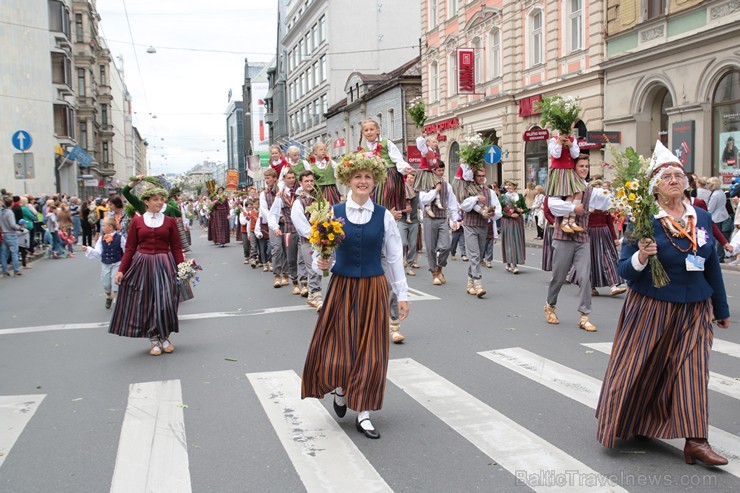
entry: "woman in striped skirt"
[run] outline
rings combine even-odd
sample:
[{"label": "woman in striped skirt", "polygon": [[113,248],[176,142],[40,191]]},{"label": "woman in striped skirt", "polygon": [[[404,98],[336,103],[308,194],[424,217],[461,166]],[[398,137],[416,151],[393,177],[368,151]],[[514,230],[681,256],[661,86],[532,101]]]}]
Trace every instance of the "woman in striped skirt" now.
[{"label": "woman in striped skirt", "polygon": [[[338,247],[326,298],[317,321],[303,371],[302,386],[302,398],[322,398],[326,394],[334,390],[334,410],[339,417],[343,417],[348,407],[358,412],[355,424],[358,431],[370,438],[380,438],[379,434],[369,419],[369,412],[381,409],[383,402],[389,351],[389,282],[398,299],[399,319],[404,320],[409,314],[408,289],[404,272],[402,242],[394,217],[387,209],[372,202],[370,196],[376,183],[385,178],[386,171],[382,160],[371,158],[354,158],[349,166],[339,166],[338,179],[352,190],[347,202],[333,206],[334,216],[344,220],[345,239]],[[331,260],[317,260],[317,269],[331,268]],[[381,255],[385,256],[389,266],[385,275],[381,263]]]},{"label": "woman in striped skirt", "polygon": [[527,209],[523,195],[517,192],[517,185],[512,181],[506,181],[505,185],[507,192],[501,196],[503,214],[501,221],[502,255],[507,271],[515,274],[519,273],[517,264],[524,264],[526,260],[524,221],[524,217],[527,213]]},{"label": "woman in striped skirt", "polygon": [[554,230],[555,219],[549,209],[548,198],[546,195],[543,204],[543,214],[545,219],[544,224],[543,244],[542,257],[542,271],[552,271],[553,244],[552,246]]},{"label": "woman in striped skirt", "polygon": [[223,247],[230,242],[230,235],[229,216],[230,212],[229,201],[224,195],[224,187],[219,187],[216,193],[211,197],[212,203],[212,207],[208,227],[208,241],[213,241],[215,245]]},{"label": "woman in striped skirt", "polygon": [[[607,447],[613,447],[616,438],[628,439],[632,436],[663,439],[685,438],[684,459],[689,465],[698,460],[708,465],[725,465],[728,460],[714,452],[708,442],[708,361],[713,338],[712,318],[722,329],[730,326],[729,308],[719,262],[711,234],[711,215],[683,202],[683,191],[689,184],[679,160],[658,141],[651,167],[651,193],[657,193],[660,209],[653,222],[655,239],[624,243],[618,266],[619,273],[627,281],[630,288],[620,318],[596,413],[598,421],[598,440]],[[656,254],[671,280],[667,286],[658,289],[653,286],[648,259]]]},{"label": "woman in striped skirt", "polygon": [[141,196],[147,211],[141,216],[135,216],[130,223],[125,251],[114,282],[121,286],[108,332],[119,336],[149,338],[151,344],[150,355],[174,352],[174,347],[169,340],[169,333],[179,331],[177,314],[179,299],[177,265],[184,261],[177,224],[173,218],[164,215],[161,211],[167,197],[167,191],[162,188],[151,187],[143,192]]}]

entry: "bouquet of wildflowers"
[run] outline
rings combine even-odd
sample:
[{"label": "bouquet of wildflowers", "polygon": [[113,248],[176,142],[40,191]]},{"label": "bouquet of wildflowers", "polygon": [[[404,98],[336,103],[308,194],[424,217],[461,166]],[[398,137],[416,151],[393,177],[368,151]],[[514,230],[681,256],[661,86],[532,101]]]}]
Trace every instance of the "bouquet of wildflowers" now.
[{"label": "bouquet of wildflowers", "polygon": [[487,138],[483,138],[481,134],[471,134],[466,139],[466,144],[460,147],[458,154],[462,162],[463,162],[472,168],[475,167],[479,167],[483,165],[486,148],[493,143]]},{"label": "bouquet of wildflowers", "polygon": [[560,136],[570,134],[574,124],[577,121],[582,110],[577,99],[571,96],[565,97],[558,95],[551,97],[543,97],[542,101],[535,102],[535,110],[541,111],[541,125],[543,128],[548,127],[559,132]]},{"label": "bouquet of wildflowers", "polygon": [[502,207],[508,216],[519,212],[518,200],[511,198],[506,192],[499,197],[502,199]]},{"label": "bouquet of wildflowers", "polygon": [[426,115],[424,102],[423,102],[421,97],[417,97],[409,101],[407,111],[410,116],[418,128],[422,128],[427,120],[427,115]]},{"label": "bouquet of wildflowers", "polygon": [[[616,177],[612,182],[614,190],[613,207],[617,214],[626,216],[631,226],[624,232],[628,239],[635,242],[645,239],[655,242],[654,233],[654,215],[658,213],[659,209],[656,199],[650,192],[650,177],[647,172],[651,162],[642,156],[638,156],[634,149],[630,147],[622,153],[618,152],[615,147],[611,145],[610,150],[615,160]],[[669,285],[670,279],[657,256],[649,256],[649,265],[654,287],[659,288]]]},{"label": "bouquet of wildflowers", "polygon": [[[317,252],[322,259],[329,259],[345,237],[342,218],[333,218],[332,208],[321,192],[318,187],[314,189],[314,203],[307,207],[305,212],[309,214],[309,221],[311,225],[311,233],[308,239],[313,250]],[[323,277],[329,276],[329,270],[323,270]]]},{"label": "bouquet of wildflowers", "polygon": [[191,279],[195,279],[196,284],[199,280],[198,272],[203,270],[201,266],[193,259],[189,259],[179,263],[177,267],[178,273],[177,274],[178,282],[183,283],[189,283]]}]

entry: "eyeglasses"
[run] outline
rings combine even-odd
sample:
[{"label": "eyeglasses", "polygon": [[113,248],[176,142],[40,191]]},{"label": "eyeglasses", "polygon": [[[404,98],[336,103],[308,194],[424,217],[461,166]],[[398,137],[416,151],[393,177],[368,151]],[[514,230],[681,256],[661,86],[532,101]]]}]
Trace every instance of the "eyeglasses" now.
[{"label": "eyeglasses", "polygon": [[479,174],[474,176],[477,178],[486,178],[486,175],[484,174]]},{"label": "eyeglasses", "polygon": [[664,174],[661,176],[661,180],[663,180],[667,182],[671,182],[675,179],[677,182],[682,180],[686,178],[686,175],[683,173],[672,173],[670,174]]}]

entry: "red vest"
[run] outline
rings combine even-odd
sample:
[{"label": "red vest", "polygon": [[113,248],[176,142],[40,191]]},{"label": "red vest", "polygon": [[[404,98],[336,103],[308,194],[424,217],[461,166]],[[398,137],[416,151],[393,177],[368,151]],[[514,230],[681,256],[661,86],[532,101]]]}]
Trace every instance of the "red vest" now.
[{"label": "red vest", "polygon": [[[563,146],[560,158],[551,157],[551,162],[550,169],[575,169],[575,161],[570,155],[570,150]],[[575,141],[574,136],[569,136],[570,143]]]},{"label": "red vest", "polygon": [[438,161],[441,157],[438,151],[430,149],[426,154],[421,157],[419,169],[422,170],[428,170],[437,169]]}]

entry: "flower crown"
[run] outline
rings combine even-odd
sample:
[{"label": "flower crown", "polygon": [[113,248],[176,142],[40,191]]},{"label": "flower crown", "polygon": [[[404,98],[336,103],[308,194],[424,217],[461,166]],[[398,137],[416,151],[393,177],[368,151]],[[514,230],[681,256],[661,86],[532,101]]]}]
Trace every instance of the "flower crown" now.
[{"label": "flower crown", "polygon": [[336,177],[343,185],[348,185],[352,176],[356,171],[363,170],[369,170],[373,175],[374,180],[376,184],[385,181],[387,173],[387,163],[380,157],[371,152],[358,152],[347,155],[343,157],[340,164],[336,169]]}]

